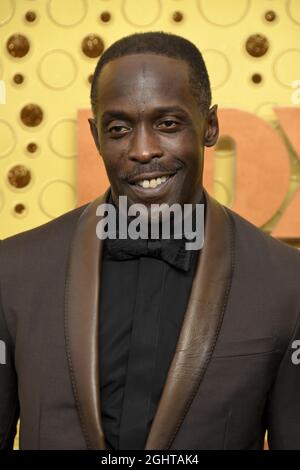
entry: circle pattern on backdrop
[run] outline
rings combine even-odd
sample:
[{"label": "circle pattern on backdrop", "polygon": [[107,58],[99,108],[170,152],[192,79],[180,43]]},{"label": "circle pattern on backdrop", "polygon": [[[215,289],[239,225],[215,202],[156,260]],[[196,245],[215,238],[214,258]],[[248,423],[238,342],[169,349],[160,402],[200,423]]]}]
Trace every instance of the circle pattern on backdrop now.
[{"label": "circle pattern on backdrop", "polygon": [[12,153],[16,145],[17,139],[16,133],[15,132],[12,126],[7,122],[3,120],[0,120],[0,133],[1,137],[0,142],[0,159],[6,157]]},{"label": "circle pattern on backdrop", "polygon": [[[68,210],[69,207],[74,204],[75,198],[75,188],[69,182],[62,180],[58,179],[49,182],[43,187],[39,195],[38,200],[40,208],[45,215],[51,218],[57,217]],[[58,198],[61,202],[59,208],[55,202]]]},{"label": "circle pattern on backdrop", "polygon": [[15,11],[15,0],[1,0],[0,17],[0,26],[4,25],[10,21],[14,15]]},{"label": "circle pattern on backdrop", "polygon": [[53,22],[59,26],[64,27],[72,27],[77,25],[83,21],[86,15],[88,10],[88,6],[86,0],[73,0],[70,2],[59,0],[48,0],[47,10],[50,18]]},{"label": "circle pattern on backdrop", "polygon": [[[49,135],[49,145],[53,152],[60,157],[65,158],[74,158],[76,155],[76,120],[72,119],[63,119],[54,124],[54,125],[51,129]],[[68,136],[68,139],[66,140],[65,136]]]},{"label": "circle pattern on backdrop", "polygon": [[56,89],[60,89],[65,88],[69,86],[73,83],[76,78],[77,74],[77,67],[72,55],[63,50],[54,50],[46,53],[42,58],[38,66],[38,73],[39,77],[43,84],[50,88]]}]

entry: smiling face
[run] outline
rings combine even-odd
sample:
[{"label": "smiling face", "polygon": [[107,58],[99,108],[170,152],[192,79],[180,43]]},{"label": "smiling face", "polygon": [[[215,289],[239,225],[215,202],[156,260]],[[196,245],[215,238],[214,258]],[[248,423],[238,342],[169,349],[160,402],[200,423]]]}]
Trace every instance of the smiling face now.
[{"label": "smiling face", "polygon": [[113,201],[117,203],[119,195],[127,196],[128,206],[134,203],[142,203],[148,207],[152,203],[160,204],[187,203],[196,203],[202,195],[203,147],[214,145],[218,136],[218,123],[216,114],[217,106],[212,107],[205,118],[201,115],[196,100],[190,91],[188,66],[183,60],[150,54],[134,54],[112,60],[103,67],[97,83],[96,121],[90,120],[91,130],[98,149],[103,159],[111,186]]}]

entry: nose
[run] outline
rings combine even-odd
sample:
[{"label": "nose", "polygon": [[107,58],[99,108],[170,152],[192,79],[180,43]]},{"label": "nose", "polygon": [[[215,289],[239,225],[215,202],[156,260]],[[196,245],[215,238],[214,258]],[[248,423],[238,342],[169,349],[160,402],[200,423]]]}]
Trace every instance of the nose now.
[{"label": "nose", "polygon": [[164,154],[159,144],[158,138],[153,129],[144,125],[142,125],[137,127],[132,135],[131,143],[128,156],[131,161],[137,161],[141,163],[145,163],[149,161],[155,157],[160,157]]}]

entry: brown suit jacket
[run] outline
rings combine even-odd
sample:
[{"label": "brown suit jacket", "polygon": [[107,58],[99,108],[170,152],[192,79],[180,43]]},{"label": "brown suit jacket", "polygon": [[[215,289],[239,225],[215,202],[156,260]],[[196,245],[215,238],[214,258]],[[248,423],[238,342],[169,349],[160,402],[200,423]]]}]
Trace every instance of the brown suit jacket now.
[{"label": "brown suit jacket", "polygon": [[[300,338],[300,252],[264,233],[242,217],[219,203],[205,191],[207,206],[204,242],[176,349],[146,444],[145,449],[262,449],[266,428],[270,449],[300,449],[300,365],[292,363],[293,341]],[[0,339],[6,343],[6,365],[0,365],[0,447],[11,449],[19,413],[21,418],[20,449],[107,449],[101,421],[101,406],[98,347],[99,266],[101,262],[102,242],[96,236],[96,207],[108,197],[108,190],[97,199],[39,227],[5,239],[0,244]]]}]

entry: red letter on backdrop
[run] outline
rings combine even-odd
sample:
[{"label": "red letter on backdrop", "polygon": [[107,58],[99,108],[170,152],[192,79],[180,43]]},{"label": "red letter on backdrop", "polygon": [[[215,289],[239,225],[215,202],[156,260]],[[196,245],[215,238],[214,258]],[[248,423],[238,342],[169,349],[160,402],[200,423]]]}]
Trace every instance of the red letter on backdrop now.
[{"label": "red letter on backdrop", "polygon": [[[280,206],[288,190],[290,173],[289,166],[289,156],[287,150],[278,133],[266,122],[255,115],[248,112],[236,109],[224,109],[219,110],[220,135],[229,135],[235,142],[236,146],[235,167],[235,197],[231,209],[238,213],[259,227],[265,224],[276,212]],[[214,148],[205,149],[204,178],[204,185],[211,193],[213,181],[213,158]]]}]

